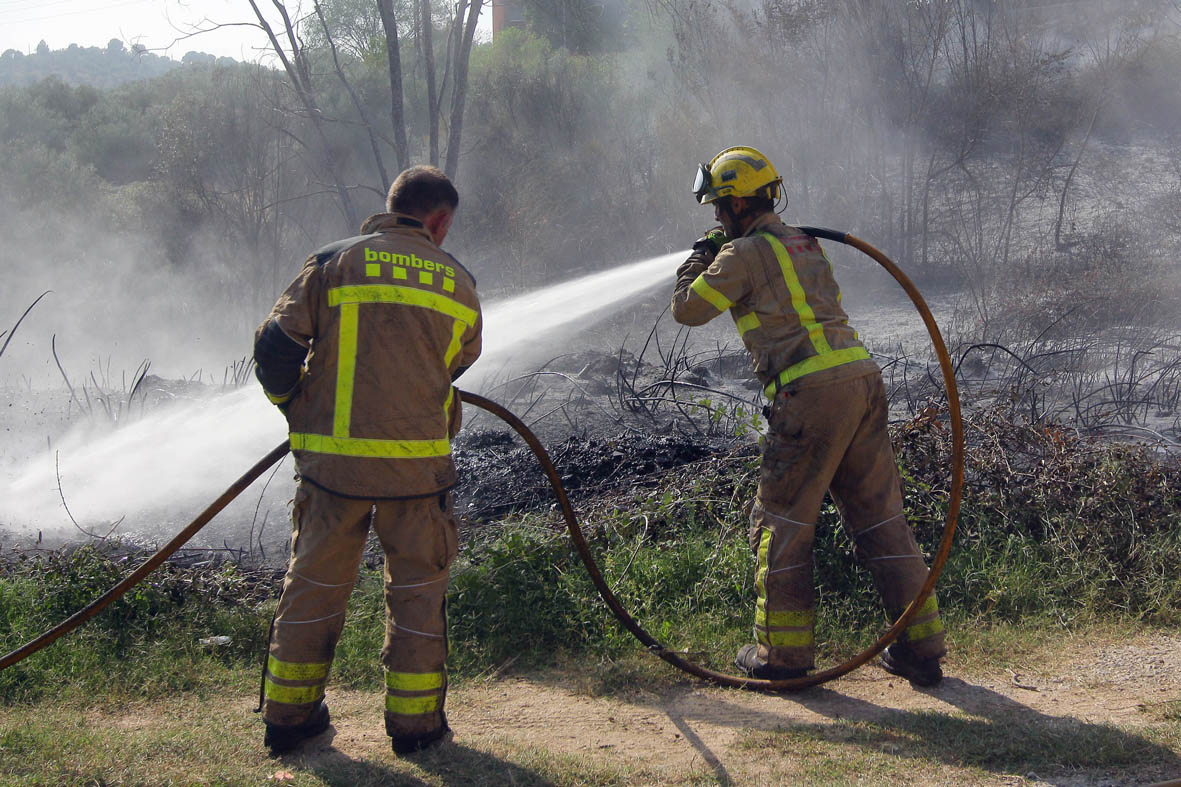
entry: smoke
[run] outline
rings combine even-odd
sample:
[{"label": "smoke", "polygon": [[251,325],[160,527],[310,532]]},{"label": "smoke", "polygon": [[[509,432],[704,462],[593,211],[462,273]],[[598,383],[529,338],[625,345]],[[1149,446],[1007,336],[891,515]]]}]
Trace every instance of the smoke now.
[{"label": "smoke", "polygon": [[[176,401],[118,426],[76,428],[56,443],[51,451],[39,452],[12,479],[0,484],[0,523],[27,532],[38,530],[68,535],[72,528],[70,513],[82,526],[96,530],[125,517],[117,534],[144,533],[158,537],[192,517],[286,435],[284,419],[252,383],[230,393]],[[461,383],[476,392],[497,376],[527,369],[539,354],[552,353],[581,332],[657,284],[671,283],[674,266],[687,255],[682,252],[633,263],[491,304],[485,307],[484,354]],[[252,524],[256,497],[245,495],[221,519],[231,521],[242,539],[246,525]],[[276,496],[281,500],[291,486],[287,483],[276,486]]]},{"label": "smoke", "polygon": [[0,488],[0,522],[22,530],[70,531],[70,514],[83,526],[94,530],[123,518],[127,524],[115,532],[161,532],[155,524],[172,524],[171,516],[192,517],[286,436],[283,418],[252,385],[227,394],[177,402],[154,410],[139,419],[96,433],[93,428],[77,428],[58,441],[53,450],[29,461],[24,469]]},{"label": "smoke", "polygon": [[156,239],[145,233],[112,230],[95,223],[93,216],[49,208],[33,227],[25,224],[29,214],[0,212],[0,229],[9,241],[0,251],[0,266],[4,270],[0,292],[0,331],[10,330],[19,316],[43,291],[51,290],[22,323],[0,361],[0,387],[57,388],[64,384],[57,362],[80,394],[83,383],[92,390],[120,391],[142,361],[150,359],[154,374],[221,382],[228,362],[248,355],[251,330],[267,311],[233,284],[233,276],[217,267],[203,250],[195,250],[182,266],[169,263],[160,252]]}]

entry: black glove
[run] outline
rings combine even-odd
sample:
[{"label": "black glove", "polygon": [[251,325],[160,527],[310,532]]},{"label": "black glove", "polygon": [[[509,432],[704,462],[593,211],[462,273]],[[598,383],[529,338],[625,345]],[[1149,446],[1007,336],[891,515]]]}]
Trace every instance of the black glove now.
[{"label": "black glove", "polygon": [[695,253],[700,252],[706,252],[712,259],[724,245],[730,241],[722,227],[717,227],[710,230],[693,244],[692,248]]}]

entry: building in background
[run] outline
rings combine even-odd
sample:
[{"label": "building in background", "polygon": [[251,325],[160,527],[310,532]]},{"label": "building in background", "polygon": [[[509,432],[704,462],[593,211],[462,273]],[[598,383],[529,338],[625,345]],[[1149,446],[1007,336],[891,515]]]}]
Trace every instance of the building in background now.
[{"label": "building in background", "polygon": [[526,25],[523,3],[513,0],[492,0],[492,25],[494,38],[503,29],[512,27],[524,29]]}]

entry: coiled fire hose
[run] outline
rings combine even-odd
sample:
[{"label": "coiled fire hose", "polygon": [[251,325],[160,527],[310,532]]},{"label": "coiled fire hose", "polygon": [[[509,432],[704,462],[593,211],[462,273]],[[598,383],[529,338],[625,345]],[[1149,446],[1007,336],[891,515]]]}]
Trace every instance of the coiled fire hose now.
[{"label": "coiled fire hose", "polygon": [[[871,245],[851,235],[821,228],[801,227],[807,234],[853,246],[878,262],[901,284],[922,316],[932,340],[945,382],[953,441],[952,480],[945,526],[927,579],[915,599],[874,644],[843,664],[798,679],[764,680],[729,675],[700,666],[661,644],[635,621],[611,591],[592,556],[552,460],[534,433],[515,415],[497,403],[473,393],[460,391],[461,399],[500,418],[522,437],[537,457],[555,493],[573,542],[599,594],[621,624],[654,654],[684,672],[724,686],[764,691],[797,690],[817,685],[851,672],[877,655],[903,631],[932,591],[949,555],[960,503],[963,472],[963,430],[957,390],[950,358],[929,308],[909,278],[886,256]],[[169,542],[118,584],[68,619],[0,659],[0,671],[16,663],[86,622],[149,574],[192,537],[237,496],[290,450],[286,440],[267,454]]]}]

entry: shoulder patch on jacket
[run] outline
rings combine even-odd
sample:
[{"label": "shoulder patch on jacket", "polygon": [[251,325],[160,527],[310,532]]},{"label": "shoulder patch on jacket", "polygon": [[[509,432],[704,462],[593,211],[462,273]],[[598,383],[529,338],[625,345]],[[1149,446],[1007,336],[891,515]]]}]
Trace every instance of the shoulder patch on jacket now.
[{"label": "shoulder patch on jacket", "polygon": [[318,265],[324,265],[336,256],[357,244],[372,238],[376,237],[381,233],[372,233],[365,235],[361,235],[336,241],[323,247],[312,254],[310,259]]},{"label": "shoulder patch on jacket", "polygon": [[447,252],[443,252],[458,268],[462,270],[468,275],[472,282],[473,287],[475,287],[477,283],[476,277],[461,263],[458,260],[455,256]]}]

